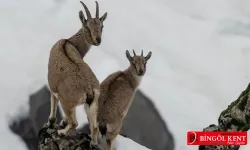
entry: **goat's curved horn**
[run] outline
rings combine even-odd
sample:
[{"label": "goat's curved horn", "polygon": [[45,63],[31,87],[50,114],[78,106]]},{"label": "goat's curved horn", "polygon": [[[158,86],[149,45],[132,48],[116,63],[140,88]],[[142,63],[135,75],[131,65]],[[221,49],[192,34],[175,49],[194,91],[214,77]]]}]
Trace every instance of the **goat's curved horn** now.
[{"label": "goat's curved horn", "polygon": [[131,58],[130,54],[128,50],[126,50],[126,56],[129,61],[132,61],[132,56]]},{"label": "goat's curved horn", "polygon": [[143,56],[143,50],[141,50],[141,56]]},{"label": "goat's curved horn", "polygon": [[99,19],[99,5],[97,1],[95,1],[96,3],[96,18]]},{"label": "goat's curved horn", "polygon": [[134,56],[136,56],[136,54],[134,50],[133,51]]},{"label": "goat's curved horn", "polygon": [[87,19],[90,19],[91,17],[90,11],[89,10],[85,4],[81,1],[80,2],[83,6],[85,10],[87,17]]}]

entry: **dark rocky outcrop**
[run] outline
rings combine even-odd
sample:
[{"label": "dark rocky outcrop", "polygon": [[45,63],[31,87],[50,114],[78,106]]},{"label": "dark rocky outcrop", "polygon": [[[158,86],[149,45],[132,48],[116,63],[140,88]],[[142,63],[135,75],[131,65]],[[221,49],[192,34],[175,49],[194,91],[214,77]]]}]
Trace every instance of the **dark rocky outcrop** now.
[{"label": "dark rocky outcrop", "polygon": [[[38,140],[37,136],[39,131],[43,126],[44,123],[47,122],[50,111],[50,93],[47,87],[42,87],[39,91],[35,93],[30,96],[29,105],[30,110],[29,111],[29,115],[25,117],[19,118],[14,119],[10,124],[9,127],[11,131],[21,137],[21,138],[25,143],[27,146],[29,150],[37,150],[38,148]],[[62,116],[58,108],[57,115],[57,124],[62,118]]]},{"label": "dark rocky outcrop", "polygon": [[[222,111],[218,119],[218,125],[212,124],[207,127],[203,129],[203,131],[210,132],[215,132],[240,131],[248,131],[250,128],[250,84],[248,84],[248,87],[242,92],[238,98],[229,105],[228,106],[224,111]],[[239,145],[233,146],[222,145],[214,146],[209,146],[201,145],[203,146],[199,146],[199,150],[239,150],[240,146]]]},{"label": "dark rocky outcrop", "polygon": [[104,149],[100,146],[102,145],[95,146],[97,147],[90,146],[90,143],[91,139],[88,134],[79,132],[80,131],[74,131],[74,133],[70,135],[66,136],[60,136],[57,134],[57,130],[60,129],[60,126],[56,124],[52,127],[51,128],[47,126],[45,125],[40,131],[38,135],[38,144],[39,150],[102,150]]},{"label": "dark rocky outcrop", "polygon": [[174,140],[172,135],[168,129],[165,123],[161,117],[159,113],[150,99],[144,95],[141,91],[137,91],[135,98],[127,115],[124,121],[121,133],[127,136],[132,139],[136,142],[149,148],[155,150],[174,150]]},{"label": "dark rocky outcrop", "polygon": [[[126,136],[138,143],[152,149],[157,150],[174,150],[174,140],[172,135],[167,128],[165,123],[162,119],[154,105],[150,99],[145,96],[140,90],[136,93],[134,101],[126,117],[121,131],[121,135]],[[24,141],[29,149],[30,150],[38,150],[38,141],[37,137],[39,131],[47,120],[49,115],[50,109],[50,94],[47,87],[44,87],[36,93],[30,96],[30,115],[25,118],[19,118],[13,121],[9,126],[12,132],[13,132],[20,136]],[[63,118],[58,108],[57,117],[57,123]],[[88,126],[86,125],[80,129],[81,132],[88,133]]]},{"label": "dark rocky outcrop", "polygon": [[34,131],[32,124],[29,117],[26,117],[22,118],[16,118],[9,126],[10,130],[17,135],[21,137],[21,138],[24,142],[29,150],[37,150],[38,140],[37,141],[37,136]]}]

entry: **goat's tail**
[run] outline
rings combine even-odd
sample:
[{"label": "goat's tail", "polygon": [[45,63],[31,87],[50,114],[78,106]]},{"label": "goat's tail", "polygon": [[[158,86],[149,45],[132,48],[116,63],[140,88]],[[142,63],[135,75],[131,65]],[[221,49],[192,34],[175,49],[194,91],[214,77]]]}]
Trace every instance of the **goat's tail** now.
[{"label": "goat's tail", "polygon": [[66,56],[70,61],[76,64],[82,64],[83,62],[83,60],[78,50],[77,49],[72,43],[65,39],[63,45],[63,49]]},{"label": "goat's tail", "polygon": [[105,137],[107,133],[107,128],[105,124],[101,124],[101,126],[99,123],[99,128],[98,126],[100,133],[100,134],[103,139],[104,135]]}]

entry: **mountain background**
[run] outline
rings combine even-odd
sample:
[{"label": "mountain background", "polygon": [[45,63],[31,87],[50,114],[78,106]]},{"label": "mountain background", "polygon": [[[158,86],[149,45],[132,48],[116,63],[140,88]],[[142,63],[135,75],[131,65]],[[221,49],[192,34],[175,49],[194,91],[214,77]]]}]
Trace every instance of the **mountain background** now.
[{"label": "mountain background", "polygon": [[[130,0],[123,1],[119,0],[99,0],[100,13],[108,12],[108,17],[104,23],[103,38],[101,46],[92,48],[85,58],[86,62],[91,66],[100,81],[114,71],[127,69],[129,63],[125,56],[125,49],[134,49],[138,54],[143,48],[145,53],[152,50],[152,56],[147,65],[147,72],[142,81],[140,88],[154,103],[160,114],[167,124],[175,139],[176,150],[196,150],[197,147],[186,146],[186,132],[192,130],[200,130],[212,123],[216,124],[219,115],[232,101],[236,99],[249,82],[250,78],[250,1],[244,0]],[[0,141],[2,149],[11,150],[17,149],[26,150],[24,143],[8,129],[8,123],[12,117],[18,115],[22,116],[28,113],[28,103],[29,95],[36,92],[47,83],[47,67],[50,49],[56,41],[62,38],[68,38],[78,31],[81,25],[78,15],[79,10],[84,10],[78,0],[73,1],[65,0],[26,0],[20,1],[16,0],[8,1],[0,0],[0,66],[1,70],[0,77],[0,121]],[[82,107],[78,107],[77,115],[80,124],[85,123],[87,119]],[[95,13],[95,4],[93,0],[84,0],[91,12]],[[240,150],[248,150],[250,146],[242,146]]]}]

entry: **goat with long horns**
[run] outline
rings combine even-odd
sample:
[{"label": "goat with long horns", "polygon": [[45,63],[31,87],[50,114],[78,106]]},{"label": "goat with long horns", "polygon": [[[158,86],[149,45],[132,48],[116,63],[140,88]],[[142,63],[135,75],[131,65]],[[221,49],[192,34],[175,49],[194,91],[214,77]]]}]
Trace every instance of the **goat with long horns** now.
[{"label": "goat with long horns", "polygon": [[67,135],[71,129],[75,129],[78,125],[76,118],[76,107],[83,104],[87,115],[90,126],[92,142],[91,143],[92,147],[97,145],[98,129],[97,119],[98,103],[98,99],[100,92],[100,87],[99,82],[93,71],[83,59],[83,58],[89,50],[92,45],[100,46],[103,26],[103,22],[107,16],[107,12],[99,19],[99,6],[97,1],[96,4],[96,17],[92,18],[90,13],[88,9],[85,4],[81,2],[86,12],[87,18],[86,20],[81,10],[79,13],[79,17],[82,23],[82,28],[74,35],[68,39],[62,39],[56,42],[53,46],[50,52],[48,67],[48,84],[50,89],[51,95],[51,109],[49,118],[47,124],[50,126],[54,124],[56,119],[57,106],[59,101],[60,101],[65,117],[62,122],[63,128],[60,130],[58,130],[58,134]]}]

